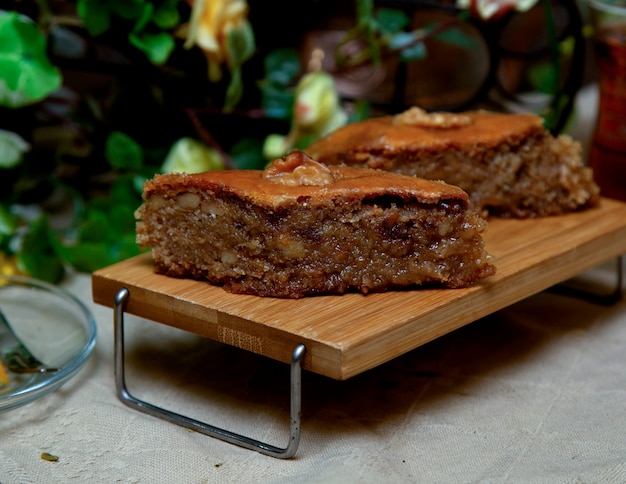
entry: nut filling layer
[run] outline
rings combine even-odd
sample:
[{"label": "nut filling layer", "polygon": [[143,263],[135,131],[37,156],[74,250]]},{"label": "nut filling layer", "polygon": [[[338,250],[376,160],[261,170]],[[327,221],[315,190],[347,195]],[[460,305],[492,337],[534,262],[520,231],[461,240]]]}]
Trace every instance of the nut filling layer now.
[{"label": "nut filling layer", "polygon": [[[299,196],[282,193],[280,187],[257,174],[257,187],[269,183],[277,188],[273,194],[257,199],[219,182],[206,185],[206,178],[181,175],[163,176],[147,184],[144,194],[146,201],[138,211],[137,240],[141,247],[152,249],[156,270],[171,276],[204,279],[224,287],[231,292],[279,297],[297,298],[307,295],[356,291],[367,293],[423,284],[454,288],[463,287],[496,273],[491,258],[485,250],[481,234],[486,228],[485,220],[467,209],[467,199],[448,196],[425,201],[408,192],[391,188],[383,190],[363,190],[347,189],[339,183],[308,189],[302,189]],[[333,176],[342,181],[355,173],[368,172],[366,188],[376,171],[333,167]],[[415,178],[384,173],[399,180]],[[241,181],[253,174],[241,171]]]}]

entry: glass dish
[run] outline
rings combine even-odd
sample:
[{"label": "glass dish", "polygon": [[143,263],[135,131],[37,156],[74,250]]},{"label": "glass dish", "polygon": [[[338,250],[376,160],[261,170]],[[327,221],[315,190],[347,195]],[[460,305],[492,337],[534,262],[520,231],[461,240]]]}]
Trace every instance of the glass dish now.
[{"label": "glass dish", "polygon": [[46,367],[59,369],[55,372],[20,374],[8,373],[9,384],[0,384],[0,413],[26,404],[55,390],[72,378],[85,363],[93,350],[96,340],[96,325],[94,317],[86,306],[70,293],[59,287],[34,279],[17,276],[0,275],[0,309],[21,341]]}]

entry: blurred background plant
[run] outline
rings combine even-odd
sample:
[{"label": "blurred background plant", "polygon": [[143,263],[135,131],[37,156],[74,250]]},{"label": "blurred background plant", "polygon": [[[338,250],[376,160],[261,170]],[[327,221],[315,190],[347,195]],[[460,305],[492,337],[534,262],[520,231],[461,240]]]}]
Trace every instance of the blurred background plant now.
[{"label": "blurred background plant", "polygon": [[428,110],[458,110],[477,108],[532,111],[545,117],[547,128],[559,132],[571,114],[573,97],[583,81],[584,25],[575,1],[534,0],[384,1],[364,0],[316,0],[263,2],[259,0],[0,0],[0,272],[25,274],[56,283],[70,270],[89,272],[139,253],[134,238],[134,210],[140,205],[143,181],[159,172],[262,168],[269,162],[324,135],[344,124],[377,115],[397,113],[415,104]]}]

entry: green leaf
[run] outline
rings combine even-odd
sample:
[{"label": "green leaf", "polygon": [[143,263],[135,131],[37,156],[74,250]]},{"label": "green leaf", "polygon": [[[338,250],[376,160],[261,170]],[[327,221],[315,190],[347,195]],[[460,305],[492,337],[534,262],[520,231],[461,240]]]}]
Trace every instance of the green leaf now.
[{"label": "green leaf", "polygon": [[105,0],[78,0],[77,5],[77,11],[78,15],[81,19],[90,35],[95,36],[100,35],[109,30],[111,23],[111,15],[110,4]]},{"label": "green leaf", "polygon": [[234,145],[229,153],[230,156],[234,164],[237,169],[262,169],[266,166],[267,161],[263,155],[263,141],[257,139],[247,138],[241,140]]},{"label": "green leaf", "polygon": [[156,65],[161,65],[165,63],[174,49],[175,43],[171,35],[165,32],[159,32],[161,33],[153,34],[143,33],[139,34],[133,33],[129,34],[129,39],[130,43],[146,54],[146,55],[151,62]]},{"label": "green leaf", "polygon": [[294,49],[289,48],[287,49],[277,49],[269,53],[264,60],[265,80],[273,84],[283,87],[292,84],[300,71],[301,65],[298,52]]},{"label": "green leaf", "polygon": [[141,33],[146,27],[151,20],[154,12],[154,5],[151,3],[143,3],[136,17],[136,21],[133,29],[133,33]]},{"label": "green leaf", "polygon": [[479,50],[481,47],[474,36],[468,34],[462,30],[457,28],[452,27],[443,30],[436,35],[437,39],[444,42],[461,47],[468,50]]},{"label": "green leaf", "polygon": [[226,92],[226,96],[224,105],[224,109],[226,112],[230,112],[234,109],[241,98],[243,93],[243,84],[241,72],[241,68],[239,67],[231,71],[231,77],[229,85]]},{"label": "green leaf", "polygon": [[262,105],[266,115],[271,118],[288,120],[292,117],[295,87],[288,87],[293,84],[301,68],[298,52],[294,49],[277,49],[269,53],[264,60],[265,70],[265,79],[257,83],[262,95]]},{"label": "green leaf", "polygon": [[30,149],[30,145],[17,134],[13,132],[0,129],[0,169],[7,169],[15,167],[22,161],[23,155],[26,152]]},{"label": "green leaf", "polygon": [[50,63],[46,51],[46,38],[31,20],[14,12],[6,12],[0,11],[0,104],[12,108],[17,108],[38,102],[56,90],[61,84],[62,77],[60,71]]},{"label": "green leaf", "polygon": [[111,264],[110,253],[110,245],[108,241],[101,241],[99,242],[82,242],[76,245],[63,247],[61,251],[64,258],[72,267],[81,272],[92,272]]},{"label": "green leaf", "polygon": [[61,251],[65,259],[78,271],[90,273],[97,270],[112,264],[139,254],[141,252],[138,247],[133,236],[129,235],[113,242],[107,240],[103,240],[98,242],[84,242],[71,246],[64,247]]},{"label": "green leaf", "polygon": [[425,59],[427,56],[427,51],[424,44],[420,43],[408,48],[404,49],[399,56],[400,60],[405,61],[413,61]]},{"label": "green leaf", "polygon": [[144,0],[79,0],[77,6],[78,12],[91,35],[97,36],[111,29],[113,19],[117,17],[133,23],[132,29],[129,25],[128,39],[130,43],[143,52],[153,64],[160,65],[166,62],[175,46],[175,42],[169,33],[163,32],[153,33],[145,31],[152,22],[160,28],[175,28],[181,20],[177,8],[178,0],[167,0],[162,4],[157,6],[152,2]]},{"label": "green leaf", "polygon": [[78,234],[81,242],[100,241],[108,240],[109,229],[108,226],[108,220],[105,212],[100,210],[89,210],[87,213],[86,219],[81,223],[78,230]]},{"label": "green leaf", "polygon": [[145,183],[149,177],[140,175],[136,175],[132,177],[132,186],[133,186],[136,193],[139,194],[139,200],[141,200],[141,194]]},{"label": "green leaf", "polygon": [[315,135],[305,135],[300,138],[296,140],[294,148],[301,150],[305,149],[311,144],[318,139],[319,139],[319,136]]},{"label": "green leaf", "polygon": [[10,236],[14,235],[17,229],[17,220],[16,216],[11,213],[5,205],[0,204],[0,235],[5,236]]},{"label": "green leaf", "polygon": [[377,23],[373,16],[374,8],[374,0],[356,0],[357,22],[357,30],[362,34],[365,41],[373,63],[376,66],[380,64],[380,47],[376,40],[377,27]]},{"label": "green leaf", "polygon": [[367,119],[371,117],[371,106],[368,100],[362,99],[358,99],[355,103],[352,111],[349,116],[348,123],[359,122]]},{"label": "green leaf", "polygon": [[109,136],[106,142],[105,151],[106,157],[112,167],[120,169],[138,171],[143,165],[143,150],[141,146],[129,136],[119,131],[113,131]]},{"label": "green leaf", "polygon": [[295,88],[288,89],[265,82],[260,82],[258,85],[262,95],[262,106],[266,115],[271,118],[288,120],[292,117]]},{"label": "green leaf", "polygon": [[147,5],[149,5],[152,10],[152,4],[148,3],[144,0],[104,0],[110,7],[112,12],[124,19],[129,20],[137,19],[139,17],[144,13]]},{"label": "green leaf", "polygon": [[110,198],[104,199],[92,200],[87,211],[87,217],[79,228],[77,240],[57,250],[66,261],[78,270],[90,272],[141,253],[135,239],[135,226],[134,211],[139,206],[140,200],[133,203],[118,203]]},{"label": "green leaf", "polygon": [[141,202],[141,196],[137,189],[135,175],[125,175],[114,182],[108,197],[93,198],[88,201],[85,211],[85,216],[78,226],[75,240],[59,248],[58,251],[66,261],[78,270],[90,272],[140,253],[139,249],[135,241],[135,223],[134,212]]},{"label": "green leaf", "polygon": [[369,24],[372,20],[373,16],[374,4],[374,0],[355,0],[355,4],[357,13],[357,21],[359,25]]},{"label": "green leaf", "polygon": [[228,58],[231,69],[243,65],[253,54],[256,48],[253,30],[248,22],[243,22],[240,27],[229,30],[227,38],[227,46],[229,54]]},{"label": "green leaf", "polygon": [[410,24],[410,19],[405,13],[399,10],[387,8],[379,8],[375,16],[375,19],[379,27],[380,32],[383,34],[393,34],[401,31]]},{"label": "green leaf", "polygon": [[56,241],[53,233],[50,228],[47,218],[41,216],[32,222],[27,233],[23,236],[21,249],[17,256],[17,263],[21,270],[25,271],[35,278],[40,279],[55,284],[59,282],[65,274],[65,268],[62,260],[55,250]]},{"label": "green leaf", "polygon": [[165,30],[172,29],[178,26],[181,21],[180,14],[178,10],[178,0],[169,0],[156,7],[152,20],[155,25],[160,28]]},{"label": "green leaf", "polygon": [[118,204],[130,205],[130,211],[132,213],[141,200],[141,191],[137,191],[136,176],[131,174],[119,178],[111,185],[110,194],[113,203]]},{"label": "green leaf", "polygon": [[394,35],[390,40],[389,47],[395,50],[401,50],[400,59],[406,61],[423,59],[427,56],[427,52],[424,43],[417,39],[413,33],[402,32]]},{"label": "green leaf", "polygon": [[533,65],[529,70],[528,76],[531,83],[537,91],[546,94],[554,94],[554,87],[555,83],[558,78],[558,73],[554,65],[548,62]]}]

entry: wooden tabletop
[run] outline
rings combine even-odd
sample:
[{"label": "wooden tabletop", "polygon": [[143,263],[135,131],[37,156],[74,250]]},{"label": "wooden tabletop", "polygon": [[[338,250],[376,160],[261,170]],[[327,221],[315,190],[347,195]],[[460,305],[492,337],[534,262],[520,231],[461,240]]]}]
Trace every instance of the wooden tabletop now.
[{"label": "wooden tabletop", "polygon": [[98,304],[113,307],[116,295],[123,287],[129,290],[126,312],[157,322],[173,326],[246,350],[288,363],[297,344],[304,344],[307,348],[302,368],[339,380],[344,380],[381,364],[440,336],[626,253],[626,203],[604,198],[597,208],[562,216],[523,220],[491,218],[485,237],[487,250],[496,257],[497,274],[467,289],[419,289],[364,295],[315,296],[294,300],[230,294],[221,288],[202,281],[171,278],[154,272],[151,255],[147,253],[96,271],[92,277],[93,300]]}]

